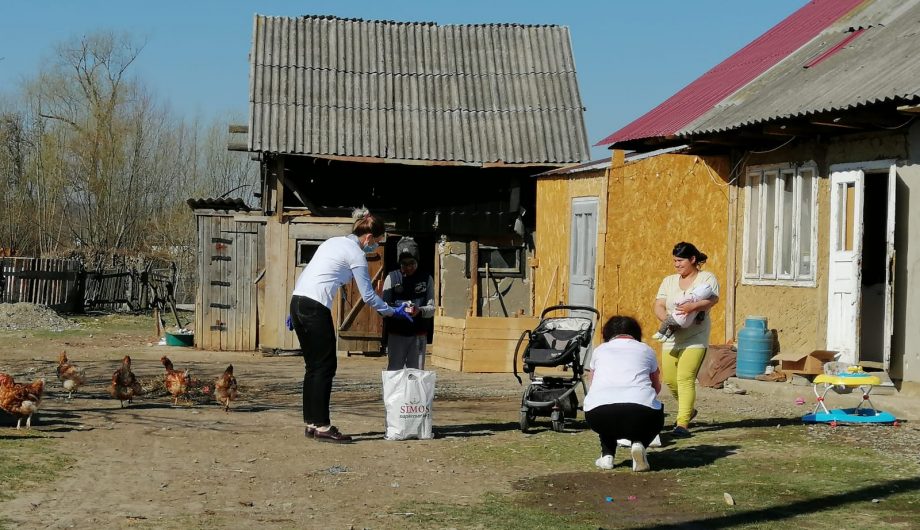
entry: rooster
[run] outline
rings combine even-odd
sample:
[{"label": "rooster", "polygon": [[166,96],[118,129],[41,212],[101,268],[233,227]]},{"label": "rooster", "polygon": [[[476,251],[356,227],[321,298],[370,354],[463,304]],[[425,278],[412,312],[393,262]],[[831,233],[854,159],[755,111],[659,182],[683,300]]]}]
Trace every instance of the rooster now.
[{"label": "rooster", "polygon": [[109,390],[111,395],[115,398],[120,400],[120,404],[123,409],[126,400],[130,404],[134,397],[138,396],[142,393],[142,389],[134,374],[131,370],[131,358],[127,355],[123,358],[121,367],[114,372]]},{"label": "rooster", "polygon": [[189,370],[179,371],[174,369],[173,364],[166,356],[162,356],[161,361],[166,370],[164,383],[167,390],[174,398],[174,406],[178,405],[179,396],[185,396],[188,400],[187,392],[190,381]]},{"label": "rooster", "polygon": [[59,365],[57,368],[57,377],[62,383],[63,388],[69,392],[67,399],[70,400],[74,391],[84,384],[86,378],[84,369],[70,363],[65,351],[62,351],[59,355]]},{"label": "rooster", "polygon": [[219,402],[225,406],[225,412],[229,412],[230,405],[231,401],[236,399],[237,395],[237,382],[233,372],[233,367],[231,363],[220,377],[215,381],[215,393]]},{"label": "rooster", "polygon": [[26,428],[31,429],[31,417],[38,409],[43,394],[45,379],[38,379],[29,384],[18,384],[14,382],[12,377],[4,373],[0,379],[0,409],[16,417],[17,421],[16,430],[21,428],[22,419],[26,418]]}]

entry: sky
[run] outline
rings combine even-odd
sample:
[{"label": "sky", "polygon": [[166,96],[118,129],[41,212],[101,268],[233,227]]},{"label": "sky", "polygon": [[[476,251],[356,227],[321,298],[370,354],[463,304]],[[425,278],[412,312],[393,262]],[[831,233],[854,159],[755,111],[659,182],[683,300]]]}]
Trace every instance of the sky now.
[{"label": "sky", "polygon": [[[56,44],[100,30],[126,33],[145,45],[132,72],[150,88],[157,100],[185,116],[208,120],[225,116],[228,123],[245,123],[248,101],[248,59],[254,14],[294,17],[307,14],[405,21],[429,21],[441,24],[493,23],[558,24],[570,29],[589,142],[593,144],[635,120],[808,2],[804,0],[553,0],[466,0],[449,2],[434,0],[342,0],[332,1],[156,0],[31,0],[27,2],[6,2],[0,21],[0,97],[17,93],[23,81],[35,75],[43,63],[52,59]],[[591,159],[610,157],[605,147],[592,147]]]}]

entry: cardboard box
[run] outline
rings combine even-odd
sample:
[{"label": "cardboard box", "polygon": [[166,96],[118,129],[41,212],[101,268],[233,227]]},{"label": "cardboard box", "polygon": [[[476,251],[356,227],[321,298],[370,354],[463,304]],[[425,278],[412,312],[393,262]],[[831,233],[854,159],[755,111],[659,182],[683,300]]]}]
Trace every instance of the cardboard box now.
[{"label": "cardboard box", "polygon": [[823,363],[834,360],[835,356],[838,352],[825,350],[816,350],[809,353],[791,352],[780,353],[770,359],[778,362],[778,369],[784,372],[795,374],[815,375],[823,373]]}]

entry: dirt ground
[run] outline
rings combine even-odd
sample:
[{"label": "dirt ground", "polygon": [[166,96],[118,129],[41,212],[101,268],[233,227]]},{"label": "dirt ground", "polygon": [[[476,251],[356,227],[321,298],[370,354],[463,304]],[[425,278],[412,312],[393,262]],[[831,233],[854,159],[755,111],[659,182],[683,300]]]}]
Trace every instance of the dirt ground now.
[{"label": "dirt ground", "polygon": [[[56,440],[58,449],[74,460],[55,481],[30,487],[0,505],[0,512],[14,528],[99,528],[240,527],[248,523],[259,528],[402,528],[416,515],[410,508],[416,502],[468,505],[478,503],[486,491],[501,495],[516,491],[531,492],[530,501],[540,504],[543,495],[564,489],[574,493],[544,508],[559,513],[604,509],[604,492],[642,489],[644,502],[620,511],[617,521],[624,525],[634,518],[646,524],[680,522],[693,514],[676,514],[667,509],[668,480],[629,473],[618,457],[619,472],[600,473],[593,468],[593,454],[576,470],[552,463],[536,466],[457,459],[466,452],[487,451],[491,444],[528,437],[592,436],[579,425],[569,435],[542,430],[526,436],[517,429],[521,389],[511,374],[464,374],[438,369],[438,388],[434,411],[435,440],[394,442],[383,440],[384,422],[380,377],[386,359],[375,357],[341,357],[332,397],[332,421],[356,439],[352,445],[323,444],[304,437],[301,410],[302,358],[270,357],[247,353],[211,352],[157,345],[143,328],[85,334],[38,334],[5,331],[0,369],[17,375],[17,380],[46,376],[46,396],[32,430]],[[106,386],[122,355],[132,355],[135,373],[145,382],[155,381],[164,373],[158,358],[167,354],[179,369],[189,369],[193,377],[210,382],[232,362],[241,387],[241,398],[227,414],[213,402],[174,406],[163,392],[151,392],[124,409],[106,393]],[[799,412],[789,399],[768,400],[701,389],[700,410],[740,406],[755,416],[773,418]],[[69,402],[55,377],[56,355],[62,350],[87,371],[89,382]],[[0,427],[3,437],[25,436],[10,428],[7,416]]]}]

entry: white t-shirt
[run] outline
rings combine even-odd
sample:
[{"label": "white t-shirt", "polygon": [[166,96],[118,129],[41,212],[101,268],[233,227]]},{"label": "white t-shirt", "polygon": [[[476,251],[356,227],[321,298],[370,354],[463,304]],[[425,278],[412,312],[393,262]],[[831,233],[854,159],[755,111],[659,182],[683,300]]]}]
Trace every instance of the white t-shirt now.
[{"label": "white t-shirt", "polygon": [[659,366],[654,352],[648,345],[630,338],[614,338],[594,349],[590,365],[593,374],[590,388],[584,400],[584,412],[603,405],[618,403],[633,403],[661,410],[662,405],[651,382],[650,375],[658,370]]},{"label": "white t-shirt", "polygon": [[[665,299],[666,309],[669,314],[674,311],[677,301],[685,296],[698,286],[704,283],[708,284],[711,289],[712,296],[718,297],[720,294],[718,281],[713,273],[706,271],[699,271],[691,284],[685,289],[681,289],[679,284],[680,274],[673,274],[664,278],[659,288],[656,299]],[[710,311],[706,311],[704,320],[700,324],[693,323],[688,327],[675,330],[674,334],[664,342],[666,348],[708,347],[711,327]]]},{"label": "white t-shirt", "polygon": [[331,310],[336,291],[354,278],[365,303],[384,316],[392,316],[393,310],[376,293],[370,280],[365,253],[354,236],[350,235],[331,238],[320,244],[316,252],[296,281],[293,295],[308,297],[324,305]]}]

